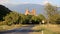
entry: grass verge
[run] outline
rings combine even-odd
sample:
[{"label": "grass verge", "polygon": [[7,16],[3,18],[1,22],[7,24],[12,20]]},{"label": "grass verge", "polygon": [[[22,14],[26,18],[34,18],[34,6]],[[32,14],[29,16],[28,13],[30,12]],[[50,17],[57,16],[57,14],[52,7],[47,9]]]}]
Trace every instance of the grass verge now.
[{"label": "grass verge", "polygon": [[[60,34],[60,26],[59,28],[60,25],[52,24],[47,24],[49,25],[46,24],[44,25],[34,25],[36,26],[31,29],[35,30],[43,30],[44,32],[44,34]],[[41,32],[42,31],[40,31],[40,32]]]},{"label": "grass verge", "polygon": [[10,25],[12,26],[5,25],[1,25],[0,27],[0,31],[11,30],[17,28],[19,28],[23,25],[21,24],[18,24],[14,25]]}]

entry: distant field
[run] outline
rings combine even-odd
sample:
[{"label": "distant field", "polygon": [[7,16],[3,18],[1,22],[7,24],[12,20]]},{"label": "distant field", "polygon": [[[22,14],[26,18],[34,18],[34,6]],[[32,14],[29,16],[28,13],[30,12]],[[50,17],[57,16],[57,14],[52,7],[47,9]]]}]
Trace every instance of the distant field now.
[{"label": "distant field", "polygon": [[[36,30],[40,30],[40,33],[42,33],[41,30],[43,30],[44,34],[60,34],[60,25],[48,24],[50,25],[44,24],[46,25],[34,25],[36,26],[31,29]],[[35,34],[37,34],[36,32]],[[32,33],[31,32],[31,34],[32,34]],[[39,34],[39,33],[38,32],[38,34]]]}]

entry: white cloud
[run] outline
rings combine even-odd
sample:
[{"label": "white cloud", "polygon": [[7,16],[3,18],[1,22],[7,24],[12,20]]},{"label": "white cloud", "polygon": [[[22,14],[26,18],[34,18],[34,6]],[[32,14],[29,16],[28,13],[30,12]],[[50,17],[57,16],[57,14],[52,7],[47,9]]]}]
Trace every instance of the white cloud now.
[{"label": "white cloud", "polygon": [[44,4],[48,3],[48,1],[45,1]]},{"label": "white cloud", "polygon": [[4,4],[8,2],[8,0],[0,0],[0,4]]},{"label": "white cloud", "polygon": [[20,3],[18,2],[19,3],[14,2],[11,0],[0,0],[0,4],[5,5],[5,4],[9,4],[14,5]]},{"label": "white cloud", "polygon": [[30,2],[22,2],[24,3],[20,3],[23,4],[28,4]]},{"label": "white cloud", "polygon": [[48,0],[44,0],[42,3],[42,5],[46,5],[44,4],[50,3]]}]

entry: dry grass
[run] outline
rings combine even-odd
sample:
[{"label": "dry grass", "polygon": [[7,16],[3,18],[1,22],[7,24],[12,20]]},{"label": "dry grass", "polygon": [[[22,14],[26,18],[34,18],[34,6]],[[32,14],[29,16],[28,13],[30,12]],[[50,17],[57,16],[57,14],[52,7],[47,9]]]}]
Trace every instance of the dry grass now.
[{"label": "dry grass", "polygon": [[23,25],[19,24],[16,24],[18,25],[10,25],[12,26],[4,25],[0,26],[0,31],[9,30],[17,28],[19,28]]},{"label": "dry grass", "polygon": [[[49,24],[46,28],[54,32],[60,32],[60,26],[59,28],[60,25],[55,25]],[[46,26],[46,25],[45,24],[45,26]]]},{"label": "dry grass", "polygon": [[56,25],[52,24],[46,25],[48,24],[44,25],[37,25],[31,29],[36,30],[46,29],[43,31],[47,34],[49,33],[51,34],[55,33],[53,34],[58,33],[60,34],[60,25],[58,25],[54,24]]},{"label": "dry grass", "polygon": [[28,34],[43,34],[40,32],[31,32]]}]

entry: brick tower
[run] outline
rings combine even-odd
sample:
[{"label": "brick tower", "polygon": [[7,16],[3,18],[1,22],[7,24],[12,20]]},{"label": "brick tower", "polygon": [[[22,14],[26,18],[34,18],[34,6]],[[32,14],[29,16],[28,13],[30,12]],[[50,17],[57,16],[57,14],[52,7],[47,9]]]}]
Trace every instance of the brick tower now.
[{"label": "brick tower", "polygon": [[30,12],[27,8],[25,14],[26,15],[36,15],[36,10],[34,9]]},{"label": "brick tower", "polygon": [[34,8],[31,13],[32,15],[36,15],[36,10]]},{"label": "brick tower", "polygon": [[25,15],[31,14],[30,13],[28,9],[26,9]]}]

